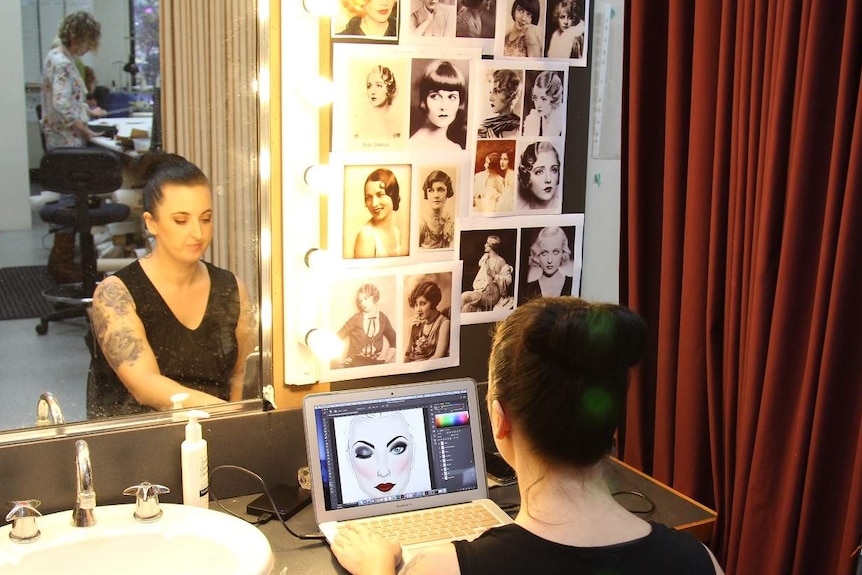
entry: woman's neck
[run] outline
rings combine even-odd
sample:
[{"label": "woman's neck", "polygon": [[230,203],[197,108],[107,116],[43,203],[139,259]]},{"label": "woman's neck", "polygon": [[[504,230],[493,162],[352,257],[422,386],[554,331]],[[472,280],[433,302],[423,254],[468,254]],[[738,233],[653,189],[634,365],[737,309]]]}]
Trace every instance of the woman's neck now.
[{"label": "woman's neck", "polygon": [[199,260],[190,263],[178,261],[174,259],[164,257],[157,248],[149,255],[140,260],[141,264],[151,278],[161,283],[177,287],[187,287],[193,285],[199,278],[199,276],[205,265]]},{"label": "woman's neck", "polygon": [[385,35],[389,25],[388,20],[386,22],[382,23],[377,22],[365,16],[364,15],[361,19],[360,27],[366,36],[383,36]]}]

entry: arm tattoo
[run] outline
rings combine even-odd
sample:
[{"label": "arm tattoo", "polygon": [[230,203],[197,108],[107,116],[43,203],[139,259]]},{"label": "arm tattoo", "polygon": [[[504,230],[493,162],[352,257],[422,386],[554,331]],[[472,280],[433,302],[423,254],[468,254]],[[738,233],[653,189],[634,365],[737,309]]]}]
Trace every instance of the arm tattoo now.
[{"label": "arm tattoo", "polygon": [[101,290],[101,294],[104,299],[104,305],[118,316],[123,316],[134,313],[134,303],[130,294],[124,285],[119,285],[115,283],[110,283]]},{"label": "arm tattoo", "polygon": [[141,354],[143,346],[142,340],[134,335],[133,331],[128,328],[123,328],[111,334],[103,348],[103,352],[111,367],[116,370],[122,364],[133,366]]}]

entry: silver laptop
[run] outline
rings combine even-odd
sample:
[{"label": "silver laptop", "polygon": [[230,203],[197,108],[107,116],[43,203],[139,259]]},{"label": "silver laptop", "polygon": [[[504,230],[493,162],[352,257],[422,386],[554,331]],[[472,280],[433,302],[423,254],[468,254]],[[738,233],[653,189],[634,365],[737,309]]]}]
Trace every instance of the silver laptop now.
[{"label": "silver laptop", "polygon": [[488,497],[479,407],[475,381],[466,378],[433,382],[307,395],[303,403],[303,416],[312,484],[312,501],[318,527],[331,544],[339,526],[346,521],[378,523],[374,518],[387,517],[385,523],[434,516],[428,523],[446,523],[440,513],[479,512],[465,533],[436,533],[419,541],[410,537],[398,537],[407,559],[417,547],[458,539],[472,539],[490,527],[512,523],[511,518]]}]

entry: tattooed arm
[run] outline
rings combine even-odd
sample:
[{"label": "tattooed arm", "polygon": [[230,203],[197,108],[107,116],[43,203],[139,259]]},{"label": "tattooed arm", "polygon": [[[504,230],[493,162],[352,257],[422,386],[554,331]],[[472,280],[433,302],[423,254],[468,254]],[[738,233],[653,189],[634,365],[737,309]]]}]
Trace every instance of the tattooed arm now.
[{"label": "tattooed arm", "polygon": [[231,376],[230,395],[230,401],[241,401],[242,397],[245,377],[246,357],[254,350],[256,339],[256,324],[247,289],[243,282],[237,277],[240,302],[240,312],[236,329],[236,336],[238,347],[237,363]]},{"label": "tattooed arm", "polygon": [[110,276],[98,285],[93,295],[92,316],[93,331],[103,354],[121,381],[140,404],[162,409],[171,408],[170,396],[179,393],[188,393],[189,397],[184,403],[184,407],[190,407],[223,403],[221,399],[197,390],[190,389],[171,379],[161,375],[155,355],[147,339],[144,327],[138,315],[132,298],[123,282],[118,278]]}]

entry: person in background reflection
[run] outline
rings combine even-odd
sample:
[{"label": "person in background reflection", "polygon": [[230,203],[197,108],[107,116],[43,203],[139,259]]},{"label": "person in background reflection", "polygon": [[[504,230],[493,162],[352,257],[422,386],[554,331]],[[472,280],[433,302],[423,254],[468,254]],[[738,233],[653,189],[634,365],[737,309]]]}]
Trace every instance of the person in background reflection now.
[{"label": "person in background reflection", "polygon": [[380,292],[377,286],[367,282],[357,289],[355,303],[358,311],[346,321],[337,334],[340,339],[348,341],[346,353],[341,359],[333,361],[332,368],[340,368],[374,365],[391,362],[395,355],[396,335],[388,316],[379,309]]},{"label": "person in background reflection", "polygon": [[84,79],[76,64],[76,58],[89,52],[98,50],[101,34],[101,25],[89,12],[79,11],[66,15],[59,24],[58,35],[59,41],[48,52],[43,62],[41,92],[41,101],[42,111],[41,128],[45,138],[45,146],[47,150],[62,147],[85,147],[89,139],[98,135],[86,125],[91,116],[86,100],[87,88]]},{"label": "person in background reflection", "polygon": [[202,406],[242,399],[246,358],[253,351],[255,324],[245,284],[236,275],[202,260],[213,236],[213,205],[210,181],[197,166],[178,155],[165,154],[146,160],[152,163],[146,173],[143,194],[143,220],[147,231],[155,240],[152,252],[103,280],[94,291],[92,309],[92,328],[97,344],[91,366],[88,400],[94,415],[114,415],[172,408],[171,395],[188,393],[183,407]]},{"label": "person in background reflection", "polygon": [[519,307],[496,326],[488,362],[488,410],[493,439],[498,451],[517,473],[521,505],[513,524],[492,528],[470,541],[462,540],[421,548],[409,559],[403,558],[400,544],[373,533],[361,523],[340,527],[331,548],[339,563],[353,575],[394,575],[397,569],[413,575],[462,575],[488,572],[497,575],[596,573],[623,575],[720,575],[723,571],[709,549],[689,533],[638,517],[618,503],[608,486],[607,461],[613,448],[615,433],[623,418],[631,367],[643,357],[648,333],[643,319],[633,311],[614,304],[592,303],[573,297],[541,298]]},{"label": "person in background reflection", "polygon": [[87,93],[86,97],[90,116],[94,118],[100,118],[107,115],[107,97],[110,91],[104,86],[98,86],[95,72],[90,66],[84,66],[84,76]]}]

